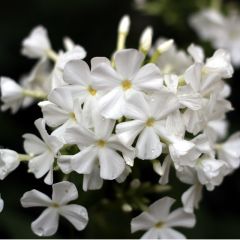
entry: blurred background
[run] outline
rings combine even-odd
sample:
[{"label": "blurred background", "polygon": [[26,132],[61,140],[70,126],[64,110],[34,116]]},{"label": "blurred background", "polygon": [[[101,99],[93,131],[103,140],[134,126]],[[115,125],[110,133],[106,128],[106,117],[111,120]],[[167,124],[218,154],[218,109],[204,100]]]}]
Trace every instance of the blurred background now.
[{"label": "blurred background", "polygon": [[[192,12],[197,10],[199,1],[172,0],[159,2],[165,3],[165,8],[158,8],[158,4],[151,6],[152,11],[139,11],[132,0],[50,0],[46,1],[32,0],[13,1],[9,0],[1,2],[0,11],[0,76],[9,76],[17,81],[23,73],[27,73],[35,62],[20,55],[21,42],[29,33],[32,28],[38,25],[44,25],[48,30],[53,48],[57,50],[62,48],[62,38],[67,35],[86,49],[88,54],[86,60],[88,61],[95,56],[104,56],[109,57],[115,49],[118,23],[123,14],[129,14],[131,18],[131,28],[126,47],[138,47],[138,43],[141,32],[150,24],[154,29],[154,41],[160,36],[174,39],[178,47],[183,49],[193,42],[204,46],[208,57],[214,52],[209,43],[200,41],[197,35],[188,25],[187,18]],[[90,220],[86,230],[77,233],[67,221],[61,219],[59,230],[53,238],[138,238],[142,233],[130,235],[130,220],[140,212],[122,212],[121,205],[129,196],[124,195],[128,190],[128,185],[113,184],[106,182],[102,190],[84,193],[81,189],[81,179],[73,174],[70,179],[79,183],[79,198],[78,203],[86,207],[89,211]],[[189,238],[240,238],[240,170],[230,176],[226,177],[222,185],[211,192],[204,192],[203,200],[197,213],[197,223],[195,229],[181,230]],[[37,208],[23,209],[19,201],[23,193],[34,188],[50,194],[52,189],[44,185],[42,179],[36,181],[32,174],[27,174],[27,167],[23,163],[19,168],[8,176],[0,185],[0,192],[5,202],[4,210],[0,215],[0,238],[37,238],[30,230],[30,223],[37,218],[42,210]],[[35,119],[41,117],[41,113],[36,105],[22,111],[13,116],[8,112],[0,113],[0,146],[22,152],[22,134],[29,132],[36,133],[33,123]],[[236,69],[234,76],[229,82],[232,87],[231,101],[235,110],[228,115],[230,123],[230,132],[240,130],[240,71]],[[137,163],[144,172],[135,174],[144,177],[146,181],[153,181],[157,184],[158,177],[152,173],[152,168],[142,163]],[[179,200],[182,192],[188,187],[181,184],[172,175],[173,188],[167,193]],[[162,194],[154,195],[149,194],[149,198],[154,200],[160,198]],[[61,176],[57,176],[56,180],[61,180]]]}]

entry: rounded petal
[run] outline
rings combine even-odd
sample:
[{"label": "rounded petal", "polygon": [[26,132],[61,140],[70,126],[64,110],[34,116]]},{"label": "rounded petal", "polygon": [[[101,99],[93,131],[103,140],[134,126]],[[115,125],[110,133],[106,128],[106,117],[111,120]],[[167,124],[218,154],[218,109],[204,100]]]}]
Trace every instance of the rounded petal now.
[{"label": "rounded petal", "polygon": [[34,174],[36,178],[40,178],[48,172],[52,167],[54,160],[54,155],[51,153],[47,151],[43,153],[42,154],[35,157],[30,160],[29,163],[28,168],[29,166],[29,172],[35,173]]},{"label": "rounded petal", "polygon": [[71,157],[71,167],[72,169],[80,174],[90,174],[93,170],[96,163],[97,157],[98,152],[96,147],[94,146],[90,146],[85,148],[78,153]]},{"label": "rounded petal", "polygon": [[60,215],[64,217],[79,231],[83,230],[86,226],[88,222],[88,214],[86,208],[79,205],[73,204],[69,205],[68,205],[60,207],[59,212]]},{"label": "rounded petal", "polygon": [[102,115],[107,118],[114,119],[118,119],[123,116],[123,110],[125,106],[125,98],[123,90],[119,87],[118,87],[116,88],[115,88],[102,97],[99,101],[99,110]]},{"label": "rounded petal", "polygon": [[39,191],[34,189],[34,190],[29,191],[25,193],[24,194],[20,200],[23,207],[27,208],[28,207],[46,207],[50,206],[52,202],[50,198],[46,195]]},{"label": "rounded petal", "polygon": [[47,208],[47,209],[43,211],[41,215],[33,222],[32,222],[31,226],[32,230],[36,235],[41,236],[51,236],[56,233],[58,226],[59,216],[57,212],[57,209],[51,208]]},{"label": "rounded petal", "polygon": [[158,135],[157,135],[152,127],[146,127],[141,133],[137,141],[136,147],[137,153],[137,157],[143,160],[148,159],[154,159],[158,157],[162,152],[162,144]]},{"label": "rounded petal", "polygon": [[73,85],[79,85],[86,86],[86,87],[91,84],[91,79],[89,65],[88,67],[87,63],[81,60],[75,60],[68,62],[64,68],[63,78],[65,82],[66,82]]},{"label": "rounded petal", "polygon": [[186,239],[186,237],[184,235],[177,231],[171,228],[164,228],[163,230],[162,228],[160,232],[159,230],[159,234],[158,239]]},{"label": "rounded petal", "polygon": [[65,205],[65,204],[78,198],[78,192],[76,186],[72,183],[67,181],[63,181],[52,185],[53,192],[52,193],[52,201],[59,204],[60,205]]},{"label": "rounded petal", "polygon": [[141,66],[142,63],[144,59],[144,55],[140,52],[134,49],[125,49],[117,52],[114,57],[116,67],[117,71],[123,78],[124,79],[129,80],[134,76]]},{"label": "rounded petal", "polygon": [[43,115],[43,116],[46,121],[47,125],[53,127],[57,127],[61,125],[66,122],[69,118],[70,117],[68,112],[60,108],[55,104],[52,103],[48,101],[43,101],[45,102],[41,102],[39,105],[41,108]]},{"label": "rounded petal", "polygon": [[155,220],[148,212],[144,212],[142,213],[136,217],[131,220],[131,232],[133,233],[140,230],[146,230],[154,226],[155,222]]},{"label": "rounded petal", "polygon": [[99,156],[100,170],[100,174],[101,178],[109,180],[111,180],[115,179],[121,175],[125,168],[125,162],[123,158],[115,151],[109,148],[105,148],[99,150]]},{"label": "rounded petal", "polygon": [[134,120],[132,121],[128,121],[117,124],[116,128],[116,132],[119,139],[122,143],[128,145],[132,145],[135,139],[139,133],[143,130],[144,126],[144,122],[140,120]]},{"label": "rounded petal", "polygon": [[41,139],[36,136],[32,134],[24,134],[23,137],[25,139],[23,145],[24,145],[24,149],[27,153],[31,155],[31,154],[36,155],[40,154],[46,151],[47,150],[47,146],[46,145]]},{"label": "rounded petal", "polygon": [[169,215],[167,219],[167,223],[166,223],[168,227],[183,227],[190,228],[194,226],[196,222],[195,215],[191,213],[186,213],[183,208],[178,208],[180,209],[177,209],[171,213]]},{"label": "rounded petal", "polygon": [[96,190],[101,188],[103,184],[103,180],[100,176],[100,170],[98,165],[95,165],[93,171],[89,174],[84,174],[83,181],[83,189],[84,191],[91,190]]},{"label": "rounded petal", "polygon": [[137,73],[132,81],[136,89],[144,91],[156,91],[160,89],[163,85],[163,79],[162,77],[159,68],[154,64],[150,63],[145,65],[144,65]]}]

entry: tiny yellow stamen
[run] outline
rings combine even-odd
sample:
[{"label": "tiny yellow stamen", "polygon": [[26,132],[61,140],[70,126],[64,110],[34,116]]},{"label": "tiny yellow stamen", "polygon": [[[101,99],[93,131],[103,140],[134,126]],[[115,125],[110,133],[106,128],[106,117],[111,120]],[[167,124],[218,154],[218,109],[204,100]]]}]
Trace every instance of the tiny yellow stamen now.
[{"label": "tiny yellow stamen", "polygon": [[53,203],[50,205],[54,208],[59,208],[60,207],[58,203]]},{"label": "tiny yellow stamen", "polygon": [[97,91],[93,88],[91,87],[93,86],[89,86],[88,88],[88,92],[93,96],[95,96]]},{"label": "tiny yellow stamen", "polygon": [[97,141],[98,148],[99,147],[101,148],[105,147],[106,143],[106,141],[105,141],[101,139]]},{"label": "tiny yellow stamen", "polygon": [[132,85],[131,81],[127,80],[124,80],[121,85],[122,85],[123,90],[125,91],[131,88],[132,86]]},{"label": "tiny yellow stamen", "polygon": [[155,227],[158,228],[162,228],[164,224],[164,222],[159,222],[155,224]]},{"label": "tiny yellow stamen", "polygon": [[71,119],[74,121],[76,121],[76,117],[74,112],[72,112],[69,114]]},{"label": "tiny yellow stamen", "polygon": [[152,127],[154,125],[155,121],[155,119],[151,117],[151,118],[148,119],[145,124],[146,124],[147,127]]}]

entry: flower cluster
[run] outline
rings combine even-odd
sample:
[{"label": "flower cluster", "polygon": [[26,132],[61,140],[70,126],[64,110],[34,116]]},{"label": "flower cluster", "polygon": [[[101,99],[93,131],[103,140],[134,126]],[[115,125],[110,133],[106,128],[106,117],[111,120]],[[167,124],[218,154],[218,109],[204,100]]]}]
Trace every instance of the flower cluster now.
[{"label": "flower cluster", "polygon": [[213,8],[206,8],[192,15],[189,20],[190,24],[198,34],[201,39],[210,41],[215,49],[220,48],[225,48],[230,52],[233,65],[237,67],[240,66],[240,49],[239,45],[240,41],[240,31],[239,29],[240,19],[239,15],[237,11],[232,9],[225,17],[220,11]]},{"label": "flower cluster", "polygon": [[22,43],[22,55],[39,60],[30,73],[23,78],[18,83],[7,77],[1,77],[2,110],[10,109],[13,113],[37,101],[44,117],[34,121],[41,138],[29,133],[23,135],[25,155],[8,149],[0,149],[0,178],[3,179],[18,166],[20,162],[27,162],[29,170],[37,178],[44,178],[44,182],[53,188],[52,200],[44,194],[36,190],[29,191],[23,195],[21,202],[23,207],[48,207],[32,225],[33,232],[40,236],[51,236],[57,231],[59,214],[69,220],[78,231],[84,229],[88,221],[88,215],[85,208],[75,204],[67,205],[68,202],[79,198],[75,184],[65,181],[53,184],[56,171],[61,171],[65,176],[73,171],[83,175],[82,187],[84,191],[101,189],[104,180],[125,181],[135,166],[136,161],[147,160],[159,177],[159,185],[168,184],[170,168],[174,169],[179,180],[191,186],[182,196],[183,207],[168,213],[175,199],[167,197],[161,198],[140,215],[132,219],[131,226],[132,231],[147,230],[142,238],[185,238],[182,234],[171,228],[176,226],[193,227],[195,223],[194,209],[197,208],[204,188],[210,191],[222,183],[224,177],[233,172],[240,165],[240,133],[235,133],[224,142],[227,132],[226,113],[233,109],[227,98],[230,93],[230,87],[224,80],[232,77],[233,71],[228,52],[222,49],[217,50],[211,57],[205,58],[202,48],[193,44],[188,47],[187,52],[178,50],[173,40],[159,40],[152,46],[152,30],[149,26],[141,36],[138,50],[125,48],[130,22],[128,16],[124,16],[119,25],[117,48],[111,59],[104,57],[92,58],[90,66],[82,59],[87,55],[82,47],[73,43],[68,37],[64,39],[65,49],[57,53],[52,49],[46,30],[42,27],[36,27]]}]

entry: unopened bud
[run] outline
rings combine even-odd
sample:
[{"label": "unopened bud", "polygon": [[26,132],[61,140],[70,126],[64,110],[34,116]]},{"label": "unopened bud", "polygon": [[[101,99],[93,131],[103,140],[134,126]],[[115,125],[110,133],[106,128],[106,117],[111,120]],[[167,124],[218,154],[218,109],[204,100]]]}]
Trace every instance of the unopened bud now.
[{"label": "unopened bud", "polygon": [[175,40],[171,39],[169,40],[168,40],[158,45],[160,46],[157,47],[157,51],[160,53],[162,53],[168,51],[172,46],[174,42],[174,41]]},{"label": "unopened bud", "polygon": [[152,27],[147,27],[143,32],[140,38],[140,50],[144,53],[146,54],[150,49],[152,44],[153,31]]},{"label": "unopened bud", "polygon": [[130,19],[128,15],[124,15],[121,19],[119,23],[118,30],[119,33],[127,33],[129,32],[130,24]]}]

